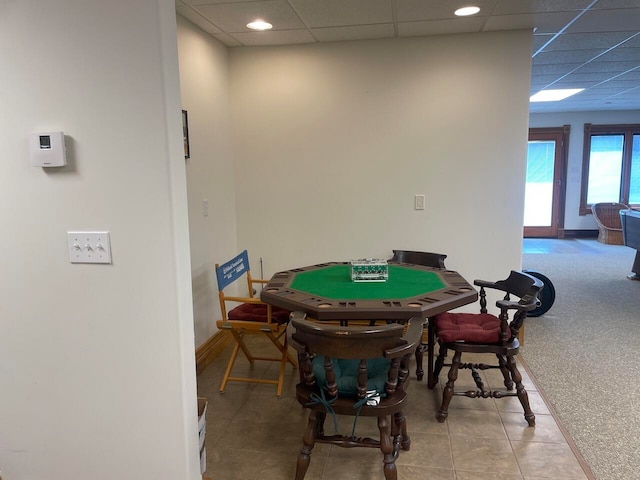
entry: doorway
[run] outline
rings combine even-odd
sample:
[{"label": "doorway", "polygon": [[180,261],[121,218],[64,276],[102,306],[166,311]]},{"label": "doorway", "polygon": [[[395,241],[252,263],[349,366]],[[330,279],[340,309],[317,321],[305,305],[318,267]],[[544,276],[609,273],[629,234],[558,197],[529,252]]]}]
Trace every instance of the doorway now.
[{"label": "doorway", "polygon": [[564,214],[563,216],[566,154],[568,142],[569,126],[563,127],[539,129],[533,128],[529,130],[525,194],[524,237],[553,238],[564,238]]}]

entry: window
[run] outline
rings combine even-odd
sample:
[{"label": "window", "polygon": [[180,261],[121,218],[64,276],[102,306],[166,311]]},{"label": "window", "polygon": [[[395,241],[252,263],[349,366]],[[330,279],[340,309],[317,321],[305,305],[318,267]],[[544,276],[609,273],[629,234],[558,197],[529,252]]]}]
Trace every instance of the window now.
[{"label": "window", "polygon": [[580,209],[580,215],[590,213],[591,204],[602,202],[617,202],[640,207],[640,125],[597,125],[585,124],[584,136],[582,186]]}]

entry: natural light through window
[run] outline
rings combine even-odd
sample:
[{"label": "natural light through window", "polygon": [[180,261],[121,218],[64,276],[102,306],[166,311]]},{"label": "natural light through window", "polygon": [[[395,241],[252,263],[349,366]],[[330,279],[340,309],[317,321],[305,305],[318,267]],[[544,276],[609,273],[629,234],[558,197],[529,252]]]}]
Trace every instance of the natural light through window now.
[{"label": "natural light through window", "polygon": [[630,177],[629,203],[635,205],[640,204],[640,135],[633,135],[632,150],[631,172]]},{"label": "natural light through window", "polygon": [[622,166],[622,159],[624,135],[609,135],[597,136],[595,135],[591,137],[591,151],[589,163],[588,192],[587,203],[592,204],[602,202],[618,202],[620,197],[620,193]]},{"label": "natural light through window", "polygon": [[530,227],[537,226],[547,226],[551,225],[552,209],[555,141],[529,141],[528,147],[526,180],[525,193],[525,207],[524,226]]}]

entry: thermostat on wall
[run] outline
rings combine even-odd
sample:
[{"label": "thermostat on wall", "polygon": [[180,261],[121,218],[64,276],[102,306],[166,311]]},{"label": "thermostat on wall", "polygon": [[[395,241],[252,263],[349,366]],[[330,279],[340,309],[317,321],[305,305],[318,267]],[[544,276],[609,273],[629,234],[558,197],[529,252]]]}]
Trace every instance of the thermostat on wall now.
[{"label": "thermostat on wall", "polygon": [[30,154],[33,166],[48,167],[58,167],[66,165],[66,150],[63,132],[49,132],[45,133],[34,133],[29,136]]}]

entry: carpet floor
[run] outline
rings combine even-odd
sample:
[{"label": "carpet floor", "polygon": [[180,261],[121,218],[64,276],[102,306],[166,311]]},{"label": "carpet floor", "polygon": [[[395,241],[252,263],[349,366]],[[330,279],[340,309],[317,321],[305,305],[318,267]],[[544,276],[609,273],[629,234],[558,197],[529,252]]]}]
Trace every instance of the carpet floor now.
[{"label": "carpet floor", "polygon": [[524,239],[523,269],[537,270],[552,281],[556,290],[556,301],[544,316],[529,318],[526,323],[526,338],[521,353],[549,402],[598,480],[627,480],[640,478],[640,418],[636,415],[640,394],[640,282],[627,280],[636,251],[624,246],[603,245],[594,240],[558,240]]}]

